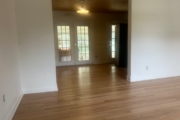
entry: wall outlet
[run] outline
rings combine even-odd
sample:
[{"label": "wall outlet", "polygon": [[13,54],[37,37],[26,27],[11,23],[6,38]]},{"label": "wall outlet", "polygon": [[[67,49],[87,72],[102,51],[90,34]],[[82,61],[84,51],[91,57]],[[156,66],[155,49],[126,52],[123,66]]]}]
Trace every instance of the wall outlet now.
[{"label": "wall outlet", "polygon": [[149,70],[149,68],[150,67],[146,66],[146,70]]},{"label": "wall outlet", "polygon": [[5,95],[3,95],[3,102],[5,102]]}]

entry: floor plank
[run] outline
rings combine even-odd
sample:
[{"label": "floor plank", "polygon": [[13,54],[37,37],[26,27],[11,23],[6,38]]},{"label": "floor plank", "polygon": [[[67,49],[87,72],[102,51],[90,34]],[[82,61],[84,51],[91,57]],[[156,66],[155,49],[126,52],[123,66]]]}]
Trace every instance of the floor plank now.
[{"label": "floor plank", "polygon": [[57,67],[57,80],[59,91],[57,92],[53,92],[36,94],[24,95],[24,96],[14,116],[13,120],[180,120],[180,77],[155,80],[131,83],[125,80],[126,70],[118,68],[113,65],[86,65],[82,66]]}]

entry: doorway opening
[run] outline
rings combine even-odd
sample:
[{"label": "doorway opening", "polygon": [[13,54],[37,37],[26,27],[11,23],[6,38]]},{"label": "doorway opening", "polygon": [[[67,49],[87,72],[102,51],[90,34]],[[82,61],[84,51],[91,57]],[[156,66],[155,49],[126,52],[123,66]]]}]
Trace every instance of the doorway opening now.
[{"label": "doorway opening", "polygon": [[[115,74],[126,73],[127,61],[127,29],[123,28],[123,24],[127,25],[128,19],[128,2],[124,0],[119,0],[116,4],[120,6],[125,6],[126,10],[122,10],[121,7],[116,6],[117,10],[108,7],[111,1],[98,0],[98,2],[102,2],[104,5],[108,5],[105,8],[98,6],[99,9],[96,9],[96,1],[85,0],[86,5],[84,7],[90,11],[86,14],[82,14],[76,13],[77,9],[78,8],[74,7],[79,5],[79,1],[66,0],[70,1],[65,4],[62,2],[57,2],[60,0],[52,0],[53,10],[54,29],[56,58],[56,62],[57,70],[64,68],[66,68],[60,73],[64,74],[65,71],[70,73],[74,70],[68,69],[68,68],[76,69],[77,76],[80,77],[79,68],[83,69],[87,68],[90,70],[105,68],[112,72],[108,73],[116,76]],[[123,74],[123,79],[126,80],[126,76],[127,75]],[[100,67],[92,67],[96,65]],[[106,65],[102,67],[98,65]],[[124,64],[124,66],[121,65]]]}]

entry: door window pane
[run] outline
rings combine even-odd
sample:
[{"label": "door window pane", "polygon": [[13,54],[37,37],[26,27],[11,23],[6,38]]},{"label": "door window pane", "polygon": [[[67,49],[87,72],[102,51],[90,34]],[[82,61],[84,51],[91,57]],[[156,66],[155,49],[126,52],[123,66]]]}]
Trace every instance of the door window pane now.
[{"label": "door window pane", "polygon": [[115,51],[115,46],[112,46],[112,52]]},{"label": "door window pane", "polygon": [[115,58],[115,52],[112,52],[112,58]]}]

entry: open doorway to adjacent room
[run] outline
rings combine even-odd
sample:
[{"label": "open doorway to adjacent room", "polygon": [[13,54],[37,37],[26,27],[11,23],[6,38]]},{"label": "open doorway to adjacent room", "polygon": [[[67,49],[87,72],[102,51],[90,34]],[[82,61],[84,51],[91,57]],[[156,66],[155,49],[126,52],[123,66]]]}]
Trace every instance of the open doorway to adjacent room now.
[{"label": "open doorway to adjacent room", "polygon": [[[111,82],[115,80],[118,81],[126,80],[127,72],[127,55],[128,48],[127,41],[128,11],[128,0],[100,0],[96,1],[88,0],[52,0],[52,1],[54,28],[55,47],[56,59],[57,72],[59,88],[64,87],[64,83],[74,82],[81,86],[85,83],[89,83],[94,84],[102,78],[105,77],[106,80]],[[93,80],[98,76],[100,78],[93,82]]]}]

